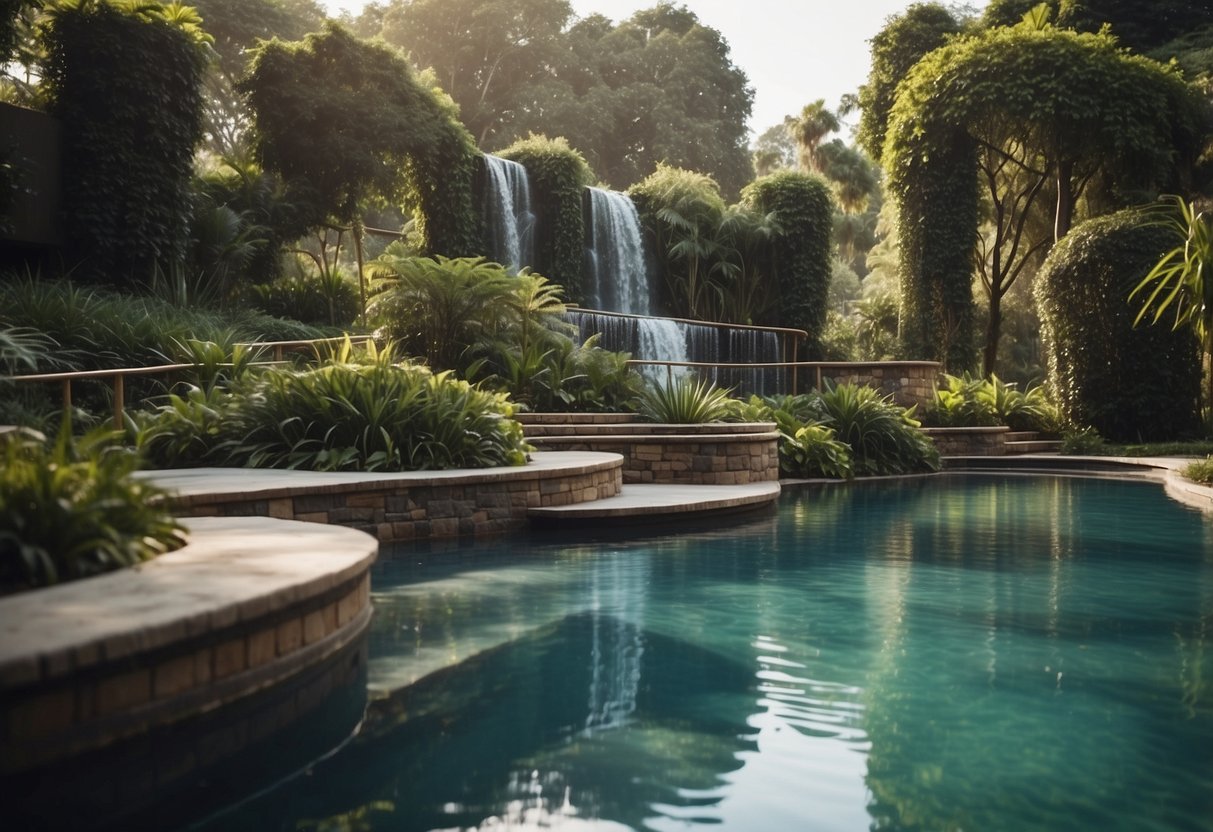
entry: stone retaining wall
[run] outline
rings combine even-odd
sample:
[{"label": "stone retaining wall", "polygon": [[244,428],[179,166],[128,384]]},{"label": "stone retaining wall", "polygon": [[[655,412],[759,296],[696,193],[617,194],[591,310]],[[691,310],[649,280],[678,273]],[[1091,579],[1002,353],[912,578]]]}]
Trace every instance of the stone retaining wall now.
[{"label": "stone retaining wall", "polygon": [[[829,379],[835,384],[848,384],[872,386],[893,397],[897,404],[906,407],[917,405],[926,406],[933,400],[936,380],[942,367],[938,362],[922,361],[887,362],[824,362],[807,371],[811,374],[815,371],[821,380]],[[798,387],[802,390],[816,382],[813,377],[806,381],[801,374]]]},{"label": "stone retaining wall", "polygon": [[991,426],[993,427],[922,428],[923,432],[933,439],[941,455],[946,456],[1001,456],[1006,454],[1006,444],[1009,428],[1005,426]]},{"label": "stone retaining wall", "polygon": [[[85,812],[95,805],[130,812],[170,789],[171,784],[215,764],[318,709],[337,690],[365,676],[365,638],[370,619],[369,570],[379,548],[373,539],[347,529],[306,526],[261,518],[188,520],[190,543],[182,549],[135,568],[0,599],[0,775],[22,795],[63,789],[74,773],[87,782],[84,792],[73,791],[72,812]],[[230,718],[211,720],[189,735],[181,729],[229,707],[243,706],[271,690],[276,698],[273,707],[257,707],[240,723]],[[63,821],[54,800],[12,800],[5,814]],[[79,772],[71,765],[115,747],[124,749],[110,764],[91,763]],[[126,772],[126,782],[109,776],[111,768]]]},{"label": "stone retaining wall", "polygon": [[528,441],[546,450],[617,452],[624,457],[622,476],[624,483],[653,483],[709,485],[731,485],[775,481],[779,479],[778,434],[768,422],[742,425],[720,424],[698,425],[647,425],[625,426],[648,430],[642,433],[619,432],[619,426],[611,426],[598,435],[584,428],[571,435],[533,436]]},{"label": "stone retaining wall", "polygon": [[[372,479],[363,474],[358,482],[328,482],[315,473],[257,471],[265,488],[229,492],[180,493],[173,501],[174,509],[180,516],[262,516],[347,526],[371,534],[382,542],[390,542],[490,535],[519,530],[526,524],[528,509],[578,504],[617,495],[623,483],[622,460],[598,455],[588,462],[561,467],[555,464],[456,472],[415,472]],[[171,489],[172,479],[157,475],[157,482]],[[279,475],[280,485],[273,485],[275,473]]]}]

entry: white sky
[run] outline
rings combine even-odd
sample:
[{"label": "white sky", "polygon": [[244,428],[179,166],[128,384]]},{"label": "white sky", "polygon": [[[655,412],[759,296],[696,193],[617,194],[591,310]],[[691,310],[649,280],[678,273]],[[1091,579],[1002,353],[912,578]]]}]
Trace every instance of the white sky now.
[{"label": "white sky", "polygon": [[[746,73],[755,92],[750,128],[756,133],[782,121],[784,116],[798,113],[804,105],[822,97],[830,108],[836,108],[843,94],[856,91],[866,79],[869,65],[869,39],[881,29],[887,17],[907,9],[913,0],[681,0],[704,23],[720,31],[730,45],[732,61]],[[598,12],[618,22],[640,9],[654,7],[659,0],[569,0],[579,17]],[[328,0],[324,4],[334,13],[342,8],[356,12],[364,4],[358,0]],[[970,5],[982,9],[988,0],[971,0]]]}]

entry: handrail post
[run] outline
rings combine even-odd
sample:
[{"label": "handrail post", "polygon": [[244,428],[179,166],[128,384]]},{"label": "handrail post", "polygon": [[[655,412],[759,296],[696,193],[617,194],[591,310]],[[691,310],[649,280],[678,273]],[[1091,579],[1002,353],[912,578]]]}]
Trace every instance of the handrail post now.
[{"label": "handrail post", "polygon": [[672,388],[672,365],[668,363],[666,364],[667,374],[667,389]]},{"label": "handrail post", "polygon": [[72,418],[72,403],[71,378],[64,378],[61,383],[62,397],[64,418],[70,423]]},{"label": "handrail post", "polygon": [[113,376],[113,385],[114,397],[113,408],[114,424],[115,430],[122,431],[124,426],[123,414],[124,410],[124,378],[120,373]]}]

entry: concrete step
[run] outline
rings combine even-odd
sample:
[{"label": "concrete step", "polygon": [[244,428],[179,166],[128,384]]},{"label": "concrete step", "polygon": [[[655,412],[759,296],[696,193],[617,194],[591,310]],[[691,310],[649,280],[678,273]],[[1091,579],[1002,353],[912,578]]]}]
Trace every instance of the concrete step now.
[{"label": "concrete step", "polygon": [[1039,436],[1038,432],[1034,431],[1010,431],[1004,434],[1005,441],[1010,442],[1029,441],[1036,440]]},{"label": "concrete step", "polygon": [[1005,444],[1005,455],[1016,455],[1042,453],[1059,453],[1062,445],[1061,440],[1050,440],[1035,439],[1031,440],[1009,441]]},{"label": "concrete step", "polygon": [[618,495],[590,502],[568,506],[533,508],[528,511],[528,517],[533,521],[612,520],[622,522],[632,518],[644,520],[671,519],[708,512],[717,512],[759,507],[777,500],[781,490],[778,482],[761,482],[737,485],[626,484]]}]

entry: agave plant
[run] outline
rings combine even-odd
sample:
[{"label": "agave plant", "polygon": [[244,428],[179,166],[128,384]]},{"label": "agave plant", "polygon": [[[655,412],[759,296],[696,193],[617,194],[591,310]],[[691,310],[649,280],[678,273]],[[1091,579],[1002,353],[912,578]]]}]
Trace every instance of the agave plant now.
[{"label": "agave plant", "polygon": [[732,405],[728,390],[722,389],[707,381],[688,376],[681,376],[666,384],[652,383],[641,391],[639,400],[642,414],[653,421],[671,424],[698,424],[724,420],[729,416]]}]

